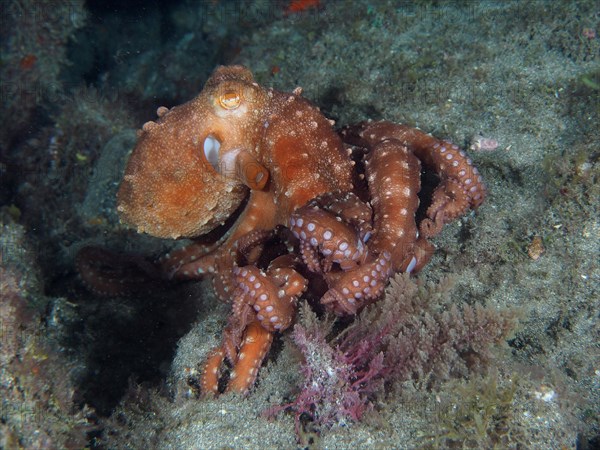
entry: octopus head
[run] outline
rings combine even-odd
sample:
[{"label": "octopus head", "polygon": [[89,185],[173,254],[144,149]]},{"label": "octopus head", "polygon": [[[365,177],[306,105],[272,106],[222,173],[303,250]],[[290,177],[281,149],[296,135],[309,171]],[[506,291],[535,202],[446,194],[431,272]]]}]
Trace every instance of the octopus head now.
[{"label": "octopus head", "polygon": [[265,118],[268,113],[269,93],[256,84],[249,70],[241,66],[219,67],[208,80],[202,92],[194,100],[170,110],[159,108],[159,120],[144,124],[137,144],[130,157],[118,194],[118,211],[123,221],[143,232],[162,238],[194,237],[207,233],[226,221],[241,204],[249,189],[262,189],[267,182],[268,172],[258,161],[257,151],[264,129]]}]

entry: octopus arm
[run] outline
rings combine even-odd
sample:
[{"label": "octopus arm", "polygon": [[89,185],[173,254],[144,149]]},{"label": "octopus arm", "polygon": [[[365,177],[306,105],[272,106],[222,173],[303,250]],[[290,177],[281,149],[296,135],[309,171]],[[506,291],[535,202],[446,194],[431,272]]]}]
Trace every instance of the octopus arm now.
[{"label": "octopus arm", "polygon": [[366,170],[371,198],[371,204],[375,213],[374,218],[374,224],[375,234],[370,245],[378,254],[388,250],[391,254],[392,266],[394,271],[406,271],[413,268],[417,260],[413,261],[417,236],[417,229],[415,221],[415,215],[419,205],[418,194],[420,190],[420,163],[416,156],[409,151],[407,147],[394,139],[387,139],[374,146],[366,161]]}]

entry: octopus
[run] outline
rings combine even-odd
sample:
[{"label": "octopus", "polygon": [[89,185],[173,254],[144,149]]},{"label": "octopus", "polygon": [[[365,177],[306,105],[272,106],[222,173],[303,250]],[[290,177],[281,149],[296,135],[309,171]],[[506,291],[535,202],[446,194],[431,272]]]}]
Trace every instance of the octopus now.
[{"label": "octopus", "polygon": [[[258,85],[249,69],[241,66],[225,66],[217,68],[196,98],[178,107],[157,109],[158,120],[144,123],[118,192],[118,212],[123,222],[143,233],[166,239],[193,238],[193,244],[165,255],[154,268],[129,258],[126,264],[136,269],[138,283],[159,271],[167,279],[184,280],[211,277],[217,295],[232,306],[220,344],[207,356],[200,385],[205,395],[218,395],[221,391],[249,393],[276,334],[284,331],[292,324],[299,299],[311,291],[316,293],[318,307],[341,316],[352,316],[381,296],[391,276],[398,272],[418,273],[429,260],[435,248],[429,239],[439,234],[444,225],[481,206],[487,190],[471,159],[456,145],[436,138],[416,128],[385,121],[367,121],[335,130],[332,122],[296,88],[290,94]],[[90,263],[96,252],[89,250],[77,261],[87,283],[114,293],[115,280],[102,279],[101,270]],[[421,173],[424,169],[435,175],[435,184],[420,207]],[[99,256],[103,268],[110,265],[110,257]]]}]

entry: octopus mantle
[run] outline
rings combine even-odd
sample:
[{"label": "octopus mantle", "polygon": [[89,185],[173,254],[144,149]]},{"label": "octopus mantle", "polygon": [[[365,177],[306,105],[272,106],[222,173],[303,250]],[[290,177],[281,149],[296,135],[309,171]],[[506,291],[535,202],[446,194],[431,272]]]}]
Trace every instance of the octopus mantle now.
[{"label": "octopus mantle", "polygon": [[[218,296],[233,305],[221,344],[209,356],[203,372],[202,387],[205,393],[218,393],[225,359],[231,367],[226,390],[247,392],[255,380],[259,368],[270,347],[274,334],[285,330],[292,323],[298,299],[309,289],[324,308],[340,315],[351,315],[380,297],[391,275],[397,272],[416,272],[426,264],[434,249],[429,239],[439,233],[443,225],[478,207],[487,195],[481,177],[463,150],[450,143],[435,138],[419,130],[389,122],[365,122],[334,131],[332,124],[313,104],[301,97],[300,87],[289,93],[259,87],[248,69],[242,66],[218,67],[197,97],[182,106],[158,109],[158,121],[145,123],[139,134],[139,140],[129,160],[118,195],[118,211],[123,221],[143,232],[162,238],[197,238],[193,245],[164,256],[158,267],[144,272],[159,272],[165,277],[185,280],[211,275]],[[439,181],[417,220],[422,167],[436,174]],[[88,284],[114,292],[113,285],[86,264],[93,256],[78,258],[81,273]]]}]

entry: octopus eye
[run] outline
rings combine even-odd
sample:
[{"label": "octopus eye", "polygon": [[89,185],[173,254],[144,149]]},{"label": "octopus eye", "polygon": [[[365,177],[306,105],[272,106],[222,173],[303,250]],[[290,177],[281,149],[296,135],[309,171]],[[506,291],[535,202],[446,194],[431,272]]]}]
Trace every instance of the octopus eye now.
[{"label": "octopus eye", "polygon": [[204,154],[208,162],[212,165],[215,170],[219,171],[219,157],[220,143],[214,136],[210,135],[205,139],[203,146]]},{"label": "octopus eye", "polygon": [[220,106],[224,108],[229,110],[238,108],[241,102],[241,98],[238,92],[234,91],[229,91],[221,94],[219,98],[219,102]]}]

